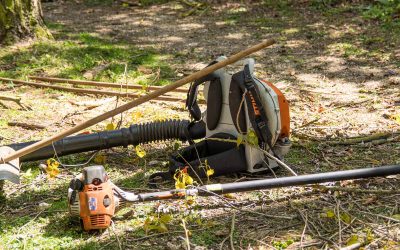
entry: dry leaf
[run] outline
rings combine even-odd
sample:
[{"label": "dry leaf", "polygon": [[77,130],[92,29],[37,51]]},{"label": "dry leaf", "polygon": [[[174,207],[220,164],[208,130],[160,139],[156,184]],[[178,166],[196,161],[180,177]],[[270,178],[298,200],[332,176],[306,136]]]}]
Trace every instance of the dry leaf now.
[{"label": "dry leaf", "polygon": [[142,149],[140,145],[138,145],[135,147],[135,151],[138,157],[142,158],[146,156],[146,151],[143,149]]}]

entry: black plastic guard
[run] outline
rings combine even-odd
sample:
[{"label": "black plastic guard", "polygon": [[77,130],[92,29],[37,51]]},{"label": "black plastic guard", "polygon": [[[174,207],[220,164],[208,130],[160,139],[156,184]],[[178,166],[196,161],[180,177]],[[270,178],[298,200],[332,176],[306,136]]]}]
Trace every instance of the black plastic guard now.
[{"label": "black plastic guard", "polygon": [[[170,168],[169,170],[172,177],[177,169],[182,169],[187,167],[188,171],[191,176],[195,176],[193,172],[194,170],[200,178],[206,177],[205,161],[214,171],[213,176],[216,176],[246,171],[246,165],[244,145],[237,146],[236,139],[234,136],[224,133],[218,133],[209,138],[185,148],[178,153],[173,155],[170,160]],[[229,139],[235,142],[231,142],[213,140],[213,138]]]}]

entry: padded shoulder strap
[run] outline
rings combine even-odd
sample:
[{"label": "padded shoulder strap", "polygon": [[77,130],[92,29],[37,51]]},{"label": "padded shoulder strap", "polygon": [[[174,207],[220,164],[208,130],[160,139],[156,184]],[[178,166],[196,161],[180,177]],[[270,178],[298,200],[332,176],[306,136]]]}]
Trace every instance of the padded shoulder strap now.
[{"label": "padded shoulder strap", "polygon": [[[218,75],[214,72],[199,79],[192,83],[189,89],[186,102],[186,106],[193,120],[198,121],[201,119],[201,111],[198,105],[197,101],[198,91],[198,87],[202,84],[209,81],[210,82],[208,94],[205,98],[207,99],[207,129],[211,130],[215,129],[218,125],[221,114],[222,104],[222,87],[220,79]],[[214,61],[206,67],[216,63],[218,61]]]},{"label": "padded shoulder strap", "polygon": [[214,80],[217,77],[212,73],[210,74],[197,80],[193,83],[192,83],[190,87],[187,95],[186,106],[190,114],[195,121],[197,121],[201,119],[201,112],[197,102],[198,91],[198,87],[205,82]]}]

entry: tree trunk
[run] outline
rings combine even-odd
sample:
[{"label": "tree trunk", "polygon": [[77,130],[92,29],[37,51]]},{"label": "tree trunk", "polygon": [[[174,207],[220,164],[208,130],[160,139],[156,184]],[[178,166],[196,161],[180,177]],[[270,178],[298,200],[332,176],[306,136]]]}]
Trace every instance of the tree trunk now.
[{"label": "tree trunk", "polygon": [[27,38],[50,38],[51,35],[45,25],[43,19],[40,0],[0,0],[0,44],[3,43],[9,44]]}]

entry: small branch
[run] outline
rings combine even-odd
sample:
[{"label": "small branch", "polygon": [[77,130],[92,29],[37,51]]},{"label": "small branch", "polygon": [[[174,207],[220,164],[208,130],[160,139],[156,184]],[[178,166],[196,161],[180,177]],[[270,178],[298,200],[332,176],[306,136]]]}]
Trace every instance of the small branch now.
[{"label": "small branch", "polygon": [[382,194],[400,194],[400,190],[373,190],[367,189],[351,188],[345,187],[329,186],[325,186],[319,185],[314,187],[317,187],[315,188],[321,191],[335,191],[344,192],[355,193]]},{"label": "small branch", "polygon": [[190,250],[190,247],[189,234],[185,224],[185,220],[183,218],[182,220],[182,224],[185,234],[185,239],[187,250]]},{"label": "small branch", "polygon": [[21,98],[19,98],[8,96],[1,96],[0,94],[0,100],[8,101],[12,101],[18,103],[22,102],[21,101]]},{"label": "small branch", "polygon": [[352,250],[359,249],[363,244],[359,242],[355,243],[349,246],[342,248],[339,249],[341,250]]},{"label": "small branch", "polygon": [[111,223],[112,227],[111,227],[113,232],[115,236],[120,250],[122,250],[122,248],[120,240],[118,235],[115,229],[114,223],[112,220]]},{"label": "small branch", "polygon": [[[123,93],[111,91],[102,90],[94,89],[84,89],[71,87],[67,87],[48,84],[18,80],[13,79],[3,78],[0,77],[0,81],[7,82],[11,81],[15,84],[25,85],[30,86],[42,88],[47,88],[54,89],[62,91],[77,93],[86,94],[102,95],[109,96],[117,96],[135,98],[139,98],[144,96],[140,94],[128,93]],[[152,100],[159,101],[184,102],[186,101],[181,99],[183,98],[178,98],[161,96],[158,96]],[[161,90],[161,88],[157,90]]]},{"label": "small branch", "polygon": [[345,139],[347,140],[339,141],[332,141],[324,142],[328,145],[351,145],[360,143],[364,143],[373,141],[378,140],[387,139],[393,136],[400,134],[400,132],[392,132],[388,133],[376,133],[371,135],[365,136],[361,136]]},{"label": "small branch", "polygon": [[230,234],[230,244],[231,250],[234,250],[233,233],[234,234],[235,227],[235,223],[236,213],[234,213],[232,217],[231,229]]},{"label": "small branch", "polygon": [[338,233],[338,240],[339,242],[338,241],[339,248],[342,244],[342,228],[341,224],[340,207],[340,200],[336,198],[335,194],[334,197],[336,204],[336,214],[338,222],[338,228],[339,226]]},{"label": "small branch", "polygon": [[32,130],[39,129],[45,129],[46,127],[42,125],[32,124],[25,123],[21,122],[7,122],[8,126],[16,126]]},{"label": "small branch", "polygon": [[303,243],[306,231],[306,230],[308,227],[307,223],[308,219],[307,213],[305,216],[304,223],[304,227],[302,232],[300,244],[300,248],[303,249],[304,247]]},{"label": "small branch", "polygon": [[395,222],[399,223],[400,221],[400,220],[386,216],[379,214],[375,214],[359,210],[358,211],[358,212],[372,216],[380,217],[380,218]]},{"label": "small branch", "polygon": [[[45,77],[33,76],[29,76],[29,79],[37,80],[42,82],[55,83],[64,83],[78,85],[92,86],[108,88],[121,88],[121,83],[100,82],[98,81],[76,80],[67,79],[59,78]],[[122,85],[124,89],[144,90],[148,91],[153,90],[157,90],[163,87],[155,86],[146,86],[130,84],[127,83]],[[187,93],[189,89],[181,88],[177,88],[177,89],[170,91],[172,92]]]},{"label": "small branch", "polygon": [[21,99],[21,98],[14,97],[8,96],[1,96],[0,94],[0,100],[6,101],[10,101],[14,102],[19,105],[22,109],[27,110],[32,110],[31,108],[26,106],[22,104]]}]

